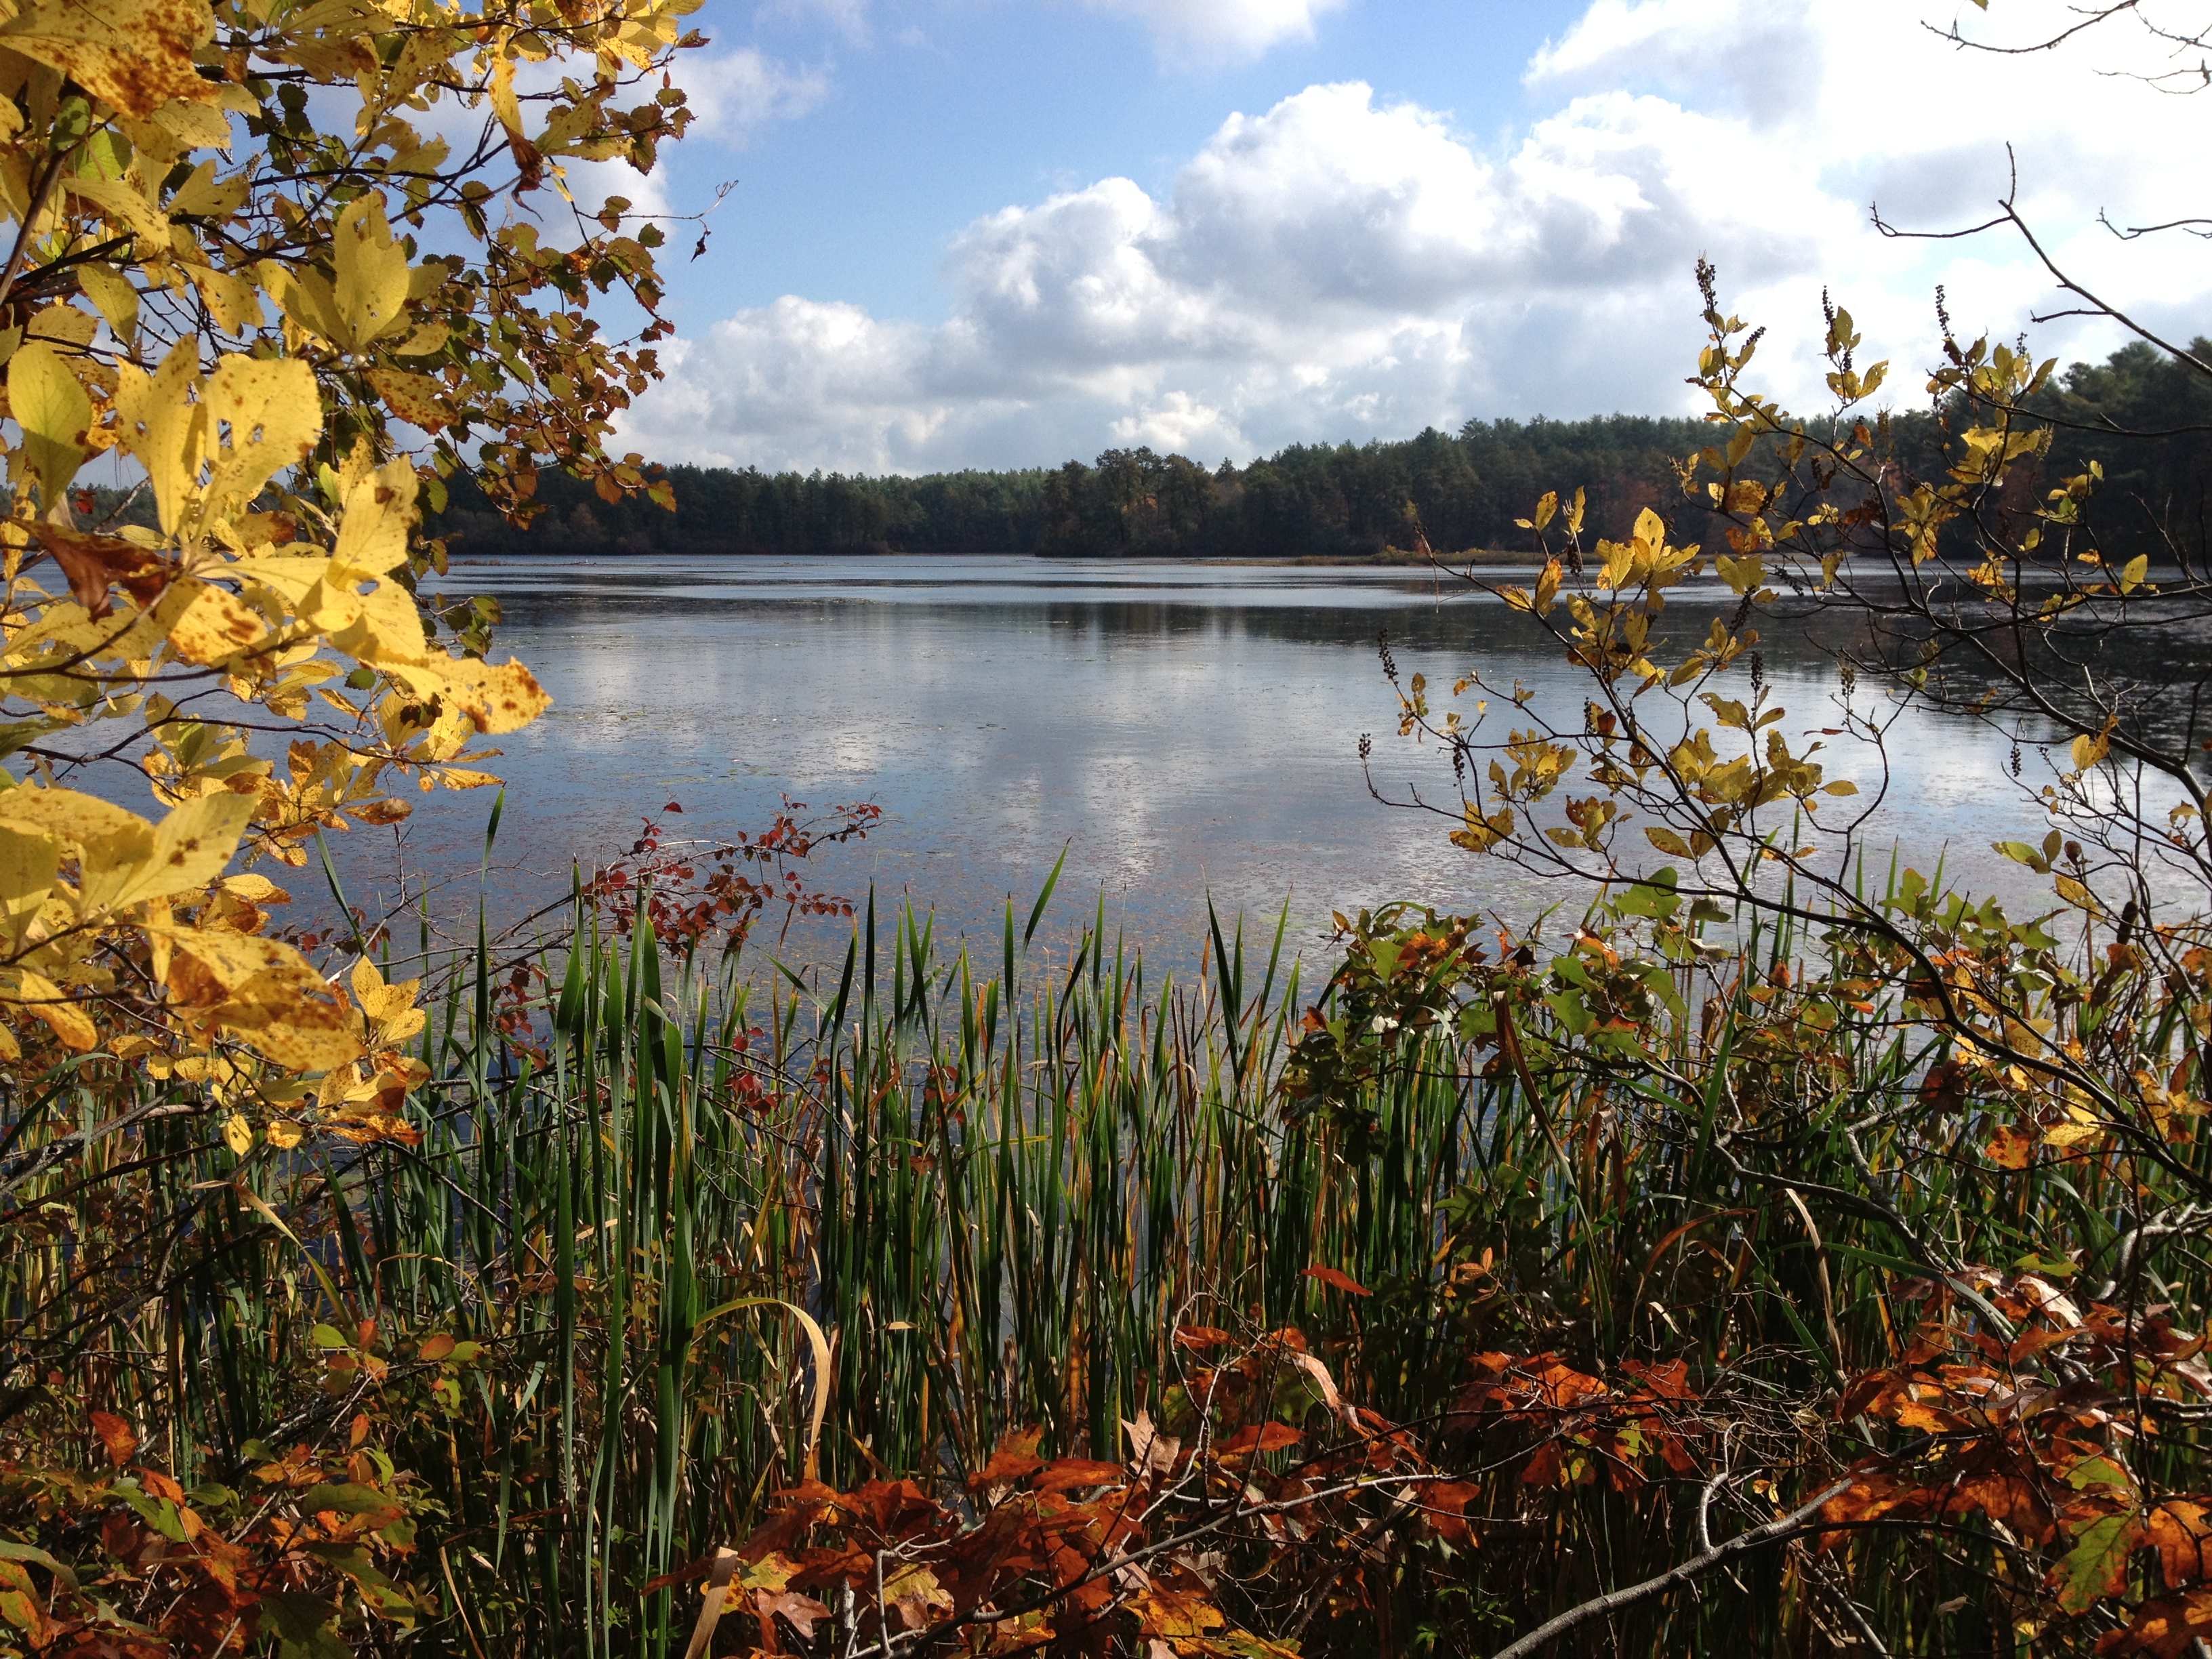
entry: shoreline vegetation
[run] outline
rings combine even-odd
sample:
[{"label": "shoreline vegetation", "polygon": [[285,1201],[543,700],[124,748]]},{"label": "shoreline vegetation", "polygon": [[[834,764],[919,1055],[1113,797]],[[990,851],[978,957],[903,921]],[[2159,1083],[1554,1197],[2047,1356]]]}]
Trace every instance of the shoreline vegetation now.
[{"label": "shoreline vegetation", "polygon": [[[1686,541],[1721,544],[1728,524],[1702,495],[1685,496],[1679,465],[1712,441],[1712,427],[1699,419],[1613,416],[1577,420],[1470,421],[1453,434],[1432,429],[1405,441],[1293,446],[1240,468],[1134,448],[1048,469],[878,477],[675,466],[665,469],[674,511],[641,496],[610,502],[592,485],[551,468],[538,472],[535,498],[542,508],[526,529],[508,523],[462,480],[425,528],[461,556],[571,557],[626,552],[830,554],[992,552],[1076,556],[1427,562],[1392,548],[1486,549],[1485,564],[1529,543],[1518,522],[1545,490],[1583,491],[1592,523],[1627,523],[1647,506],[1665,512]],[[2051,453],[2033,459],[2010,488],[2024,501],[2042,482],[2099,464],[2112,511],[2105,530],[2114,553],[2164,557],[2156,525],[2198,518],[2212,469],[2212,392],[2185,368],[2136,344],[2099,364],[2076,364],[2036,398],[2032,412],[2059,422]],[[1889,419],[1884,441],[1916,474],[1936,470],[1954,409],[1900,411]]]},{"label": "shoreline vegetation", "polygon": [[[1288,556],[1246,556],[1180,558],[1176,562],[1193,568],[1415,568],[1426,569],[1440,564],[1447,569],[1473,567],[1536,570],[1544,562],[1540,555],[1507,549],[1467,549],[1454,552],[1424,553],[1388,546],[1376,552]],[[1131,555],[1006,553],[988,550],[924,553],[890,548],[852,549],[836,556],[858,559],[1034,557],[1073,561],[1142,557]],[[824,556],[756,551],[708,555],[693,551],[678,555],[660,555],[654,550],[615,548],[584,557],[617,559],[662,556],[757,558]],[[451,556],[456,567],[493,568],[533,562],[528,554],[471,554],[456,550]]]}]

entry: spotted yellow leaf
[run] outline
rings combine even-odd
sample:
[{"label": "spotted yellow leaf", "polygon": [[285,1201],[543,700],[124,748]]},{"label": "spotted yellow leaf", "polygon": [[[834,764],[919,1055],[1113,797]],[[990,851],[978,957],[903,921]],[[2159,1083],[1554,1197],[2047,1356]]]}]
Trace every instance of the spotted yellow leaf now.
[{"label": "spotted yellow leaf", "polygon": [[146,118],[173,100],[214,102],[221,96],[216,88],[197,73],[191,53],[214,36],[214,17],[204,0],[103,0],[97,5],[81,0],[29,0],[11,9],[13,14],[0,27],[0,46],[58,70],[126,117]]}]

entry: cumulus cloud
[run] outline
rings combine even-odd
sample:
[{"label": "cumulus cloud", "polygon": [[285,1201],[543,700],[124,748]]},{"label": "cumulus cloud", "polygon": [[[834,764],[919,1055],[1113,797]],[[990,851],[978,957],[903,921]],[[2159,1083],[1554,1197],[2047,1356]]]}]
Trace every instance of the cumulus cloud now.
[{"label": "cumulus cloud", "polygon": [[1959,54],[1899,0],[1839,9],[1765,0],[1597,0],[1527,71],[1556,106],[1508,144],[1486,150],[1439,112],[1380,98],[1364,83],[1314,86],[1256,115],[1232,114],[1158,197],[1120,177],[986,216],[952,238],[945,258],[951,315],[928,329],[796,296],[735,315],[684,345],[671,379],[634,412],[630,441],[666,459],[875,470],[1050,462],[1119,441],[1242,457],[1290,441],[1395,435],[1480,415],[1687,407],[1681,378],[1701,337],[1690,270],[1701,254],[1719,263],[1733,307],[1775,326],[1761,356],[1786,398],[1816,401],[1820,291],[1829,285],[1877,345],[1921,361],[1937,281],[1962,326],[2011,331],[2051,289],[2021,245],[1887,240],[1869,226],[1865,204],[1944,227],[1982,212],[2006,180],[2000,107],[2021,112],[2022,206],[2051,230],[2053,245],[2125,301],[2203,315],[2209,283],[2186,248],[2124,247],[2093,225],[2100,204],[2123,216],[2192,204],[2191,106],[2067,66]]},{"label": "cumulus cloud", "polygon": [[828,72],[819,68],[791,66],[768,57],[757,47],[716,50],[685,62],[684,83],[697,119],[697,131],[725,143],[742,144],[758,128],[774,121],[796,119],[818,106],[830,93]]}]

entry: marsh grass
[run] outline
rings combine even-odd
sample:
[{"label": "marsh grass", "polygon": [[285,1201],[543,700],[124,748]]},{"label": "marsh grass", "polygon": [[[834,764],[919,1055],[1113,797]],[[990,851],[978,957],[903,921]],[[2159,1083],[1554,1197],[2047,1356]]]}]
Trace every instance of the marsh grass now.
[{"label": "marsh grass", "polygon": [[[1819,939],[1753,928],[1729,963],[1674,969],[1677,1016],[1654,1020],[1642,1061],[1604,1086],[1531,1077],[1443,1027],[1407,1040],[1342,1109],[1293,1119],[1282,1110],[1281,1066],[1314,995],[1275,928],[1255,943],[1216,917],[1194,980],[1154,979],[1097,917],[1059,954],[1037,944],[1048,890],[990,960],[939,948],[927,915],[865,912],[842,962],[814,975],[666,956],[647,923],[618,938],[584,904],[569,941],[530,954],[541,988],[489,942],[429,968],[434,999],[418,1053],[434,1077],[409,1105],[421,1142],[229,1151],[201,1093],[92,1059],[17,1088],[7,1133],[16,1247],[0,1265],[11,1435],[69,1437],[86,1405],[126,1417],[189,1490],[237,1493],[291,1446],[337,1447],[375,1401],[368,1445],[422,1497],[413,1578],[433,1592],[413,1651],[663,1655],[680,1650],[692,1600],[656,1580],[749,1532],[794,1484],[902,1475],[956,1493],[1007,1430],[1040,1428],[1048,1453],[1120,1458],[1125,1419],[1176,1417],[1188,1328],[1300,1331],[1359,1403],[1417,1427],[1444,1419],[1475,1347],[1554,1352],[1585,1366],[1686,1355],[1699,1393],[1728,1403],[1777,1490],[1835,1462],[1834,1384],[1899,1349],[1930,1246],[1971,1261],[2111,1255],[2118,1160],[1991,1174],[1959,1144],[1974,1123],[1910,1110],[1936,1048],[1900,1023],[1810,1065],[1773,1044],[1762,1000]],[[1476,1557],[1373,1587],[1393,1647],[1474,1650],[1578,1598],[1667,1566],[1688,1525],[1674,1494],[1595,1481],[1552,1492],[1540,1526],[1504,1462],[1485,1475],[1496,1532]],[[1748,1596],[1655,1603],[1605,1629],[1606,1650],[1677,1650],[1705,1632],[1781,1643],[1820,1620],[1821,1571],[1775,1553],[1743,1569]],[[1898,1557],[1852,1592],[1882,1628],[1989,1638],[1984,1561]],[[1713,1132],[1725,1092],[1762,1098],[1761,1133],[1787,1152],[1792,1185],[1753,1176]],[[137,1128],[25,1177],[25,1160],[121,1110],[145,1114]],[[2199,1306],[2201,1258],[2160,1258],[2165,1299]],[[1309,1650],[1359,1638],[1322,1620],[1306,1632]]]}]

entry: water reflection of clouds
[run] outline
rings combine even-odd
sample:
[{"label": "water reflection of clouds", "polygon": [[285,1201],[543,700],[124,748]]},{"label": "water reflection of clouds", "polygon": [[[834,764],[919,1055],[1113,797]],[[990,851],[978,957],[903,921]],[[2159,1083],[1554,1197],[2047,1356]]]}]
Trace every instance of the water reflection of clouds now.
[{"label": "water reflection of clouds", "polygon": [[[820,878],[849,894],[876,885],[939,907],[946,928],[992,934],[1008,891],[1027,897],[1066,845],[1069,915],[1103,888],[1111,913],[1172,951],[1193,944],[1207,891],[1226,908],[1272,916],[1289,893],[1304,939],[1328,913],[1399,896],[1523,912],[1550,897],[1498,865],[1450,848],[1438,817],[1385,810],[1369,799],[1355,753],[1361,732],[1375,733],[1377,781],[1449,800],[1450,776],[1437,754],[1395,738],[1396,702],[1376,664],[1376,632],[1387,625],[1402,671],[1443,684],[1470,665],[1528,681],[1549,706],[1571,710],[1580,697],[1553,649],[1527,640],[1498,606],[1435,603],[1427,574],[1243,567],[1074,567],[1036,560],[611,561],[550,574],[518,564],[465,570],[463,580],[499,591],[507,613],[501,643],[533,667],[557,700],[551,716],[507,742],[510,798],[501,849],[525,867],[504,878],[495,902],[518,909],[532,883],[565,882],[569,860],[626,850],[641,816],[680,799],[682,832],[712,838],[758,827],[786,793],[814,805],[872,799],[887,811],[878,833],[823,857]],[[2027,828],[1999,744],[1970,729],[1912,718],[1899,730],[1889,825],[1915,847],[1948,839],[1977,874],[2018,874],[1986,853],[1987,841]],[[408,833],[418,863],[475,869],[487,800],[430,796]],[[1823,659],[1778,633],[1766,651],[1796,728],[1827,724]],[[1857,774],[1840,752],[1831,774]]]}]

